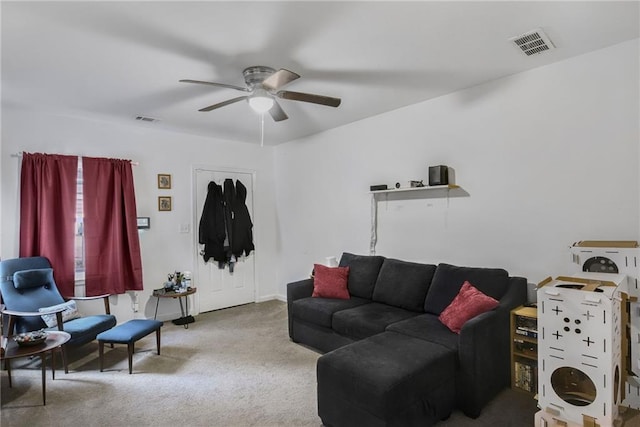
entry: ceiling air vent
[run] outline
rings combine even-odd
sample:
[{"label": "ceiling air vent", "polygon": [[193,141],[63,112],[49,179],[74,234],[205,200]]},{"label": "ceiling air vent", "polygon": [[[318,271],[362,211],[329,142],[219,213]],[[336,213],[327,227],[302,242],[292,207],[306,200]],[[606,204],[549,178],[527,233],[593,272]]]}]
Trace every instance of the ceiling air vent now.
[{"label": "ceiling air vent", "polygon": [[155,118],[143,116],[137,116],[135,119],[135,120],[140,121],[147,122],[151,123],[160,121],[160,120]]},{"label": "ceiling air vent", "polygon": [[541,53],[555,48],[555,47],[547,35],[540,29],[536,29],[509,39],[511,41],[525,54],[528,56]]}]

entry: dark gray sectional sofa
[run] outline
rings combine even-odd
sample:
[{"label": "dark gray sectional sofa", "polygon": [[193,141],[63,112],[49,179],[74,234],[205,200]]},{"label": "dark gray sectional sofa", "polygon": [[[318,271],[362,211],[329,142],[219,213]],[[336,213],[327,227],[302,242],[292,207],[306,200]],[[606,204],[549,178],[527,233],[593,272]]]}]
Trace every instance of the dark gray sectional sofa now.
[{"label": "dark gray sectional sofa", "polygon": [[[313,278],[287,284],[287,292],[290,339],[326,353],[318,359],[318,412],[324,424],[333,426],[348,425],[430,425],[447,416],[457,407],[470,417],[477,418],[483,406],[510,382],[509,327],[509,311],[526,302],[526,278],[510,277],[504,269],[462,267],[445,264],[434,265],[409,262],[378,256],[368,256],[343,253],[339,266],[349,266],[348,286],[350,298],[345,300],[311,297],[313,290]],[[464,281],[468,281],[479,290],[499,301],[498,307],[466,322],[458,336],[439,321],[438,317],[457,295]]]}]

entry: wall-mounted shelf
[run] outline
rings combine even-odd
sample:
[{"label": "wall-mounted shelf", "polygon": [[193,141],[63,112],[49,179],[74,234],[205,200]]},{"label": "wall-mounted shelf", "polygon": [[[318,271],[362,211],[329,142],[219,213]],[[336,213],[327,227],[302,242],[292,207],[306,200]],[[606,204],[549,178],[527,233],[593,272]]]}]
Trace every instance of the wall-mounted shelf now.
[{"label": "wall-mounted shelf", "polygon": [[459,188],[459,186],[455,184],[451,184],[447,185],[428,186],[420,187],[407,187],[395,188],[384,190],[370,191],[371,194],[394,193],[398,192],[419,191],[438,190],[445,189],[447,190],[452,189]]},{"label": "wall-mounted shelf", "polygon": [[[375,249],[377,242],[377,205],[379,200],[384,200],[376,198],[376,194],[384,194],[386,195],[396,193],[402,193],[423,191],[444,190],[446,191],[446,197],[449,198],[449,190],[461,188],[455,184],[449,184],[447,185],[428,186],[418,187],[412,187],[396,188],[384,190],[370,191],[371,197],[371,227],[370,250],[370,255],[375,255]],[[441,197],[437,192],[435,197]]]}]

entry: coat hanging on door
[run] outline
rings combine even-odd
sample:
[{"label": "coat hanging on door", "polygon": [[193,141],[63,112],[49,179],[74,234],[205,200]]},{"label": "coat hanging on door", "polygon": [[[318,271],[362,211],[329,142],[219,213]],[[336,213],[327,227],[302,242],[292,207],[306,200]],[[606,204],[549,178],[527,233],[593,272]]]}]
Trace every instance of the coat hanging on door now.
[{"label": "coat hanging on door", "polygon": [[252,229],[253,225],[250,216],[248,208],[246,204],[247,189],[238,179],[236,182],[235,195],[233,207],[233,228],[232,253],[237,257],[244,255],[248,256],[251,251],[255,249],[253,241]]},{"label": "coat hanging on door", "polygon": [[254,248],[252,233],[252,223],[246,203],[247,188],[237,179],[235,188],[232,179],[225,179],[224,188],[212,181],[208,184],[208,191],[200,221],[199,234],[199,243],[205,245],[201,253],[206,263],[211,258],[217,261],[221,269],[228,265],[231,273],[237,258],[243,255],[249,255]]},{"label": "coat hanging on door", "polygon": [[222,196],[222,187],[213,181],[208,184],[208,189],[199,226],[199,243],[204,245],[204,249],[201,252],[206,263],[211,258],[219,262],[224,262],[226,259],[224,251],[224,242],[226,235],[224,216],[224,202]]}]

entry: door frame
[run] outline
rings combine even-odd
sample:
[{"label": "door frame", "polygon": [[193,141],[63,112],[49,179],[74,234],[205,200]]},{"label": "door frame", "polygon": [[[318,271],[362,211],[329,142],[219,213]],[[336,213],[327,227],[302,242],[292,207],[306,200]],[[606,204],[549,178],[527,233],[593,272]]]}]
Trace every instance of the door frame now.
[{"label": "door frame", "polygon": [[[254,243],[257,243],[256,232],[256,227],[257,209],[254,194],[256,186],[256,170],[243,168],[215,166],[207,164],[192,164],[192,180],[191,184],[192,188],[192,200],[191,204],[193,224],[192,231],[192,244],[194,260],[192,273],[197,287],[200,280],[197,265],[201,257],[200,252],[198,234],[199,236],[199,225],[201,213],[197,211],[197,175],[198,171],[204,171],[224,173],[237,173],[246,174],[251,176],[251,204],[252,208],[251,217],[254,232],[253,235]],[[256,272],[258,264],[258,258],[255,250],[253,250],[254,263],[253,276],[254,289],[253,302],[258,302],[259,288],[258,276]],[[200,298],[196,292],[194,302],[197,307],[197,312],[200,313]]]}]

